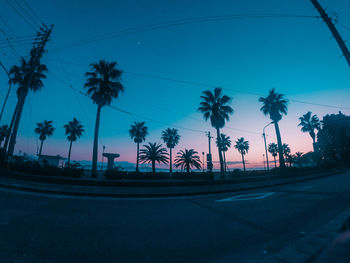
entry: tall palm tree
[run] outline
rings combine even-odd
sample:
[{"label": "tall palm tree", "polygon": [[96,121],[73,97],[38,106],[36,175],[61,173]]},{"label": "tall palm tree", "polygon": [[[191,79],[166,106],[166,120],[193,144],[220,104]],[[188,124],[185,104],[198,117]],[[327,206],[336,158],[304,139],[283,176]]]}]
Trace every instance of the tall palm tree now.
[{"label": "tall palm tree", "polygon": [[81,137],[84,131],[84,127],[81,123],[80,121],[79,121],[75,118],[73,118],[73,120],[68,122],[65,126],[64,124],[65,131],[65,135],[66,135],[68,140],[70,143],[68,155],[68,159],[67,163],[69,167],[70,164],[70,159],[71,155],[72,143],[76,141],[77,139]]},{"label": "tall palm tree", "polygon": [[259,98],[259,102],[260,102],[264,103],[260,110],[262,111],[264,115],[269,115],[270,119],[273,121],[275,128],[278,146],[279,158],[280,168],[285,168],[285,163],[282,150],[282,142],[278,123],[282,118],[282,114],[287,114],[287,106],[288,100],[284,99],[284,95],[279,93],[275,92],[275,89],[271,89],[273,90],[270,90],[269,94],[266,98],[262,97]]},{"label": "tall palm tree", "polygon": [[218,148],[222,148],[221,149],[223,153],[224,161],[225,173],[227,169],[226,160],[226,154],[225,154],[231,146],[231,141],[230,137],[222,133],[220,134],[220,138],[217,138],[216,143]]},{"label": "tall palm tree", "polygon": [[11,83],[17,84],[17,104],[15,110],[13,114],[13,127],[12,132],[9,139],[9,145],[7,153],[7,156],[13,156],[14,148],[16,143],[16,139],[22,113],[26,98],[30,90],[36,92],[42,88],[43,84],[42,79],[46,78],[45,74],[48,70],[44,64],[32,63],[27,63],[22,57],[20,66],[15,65],[11,68],[9,73],[11,76]]},{"label": "tall palm tree", "polygon": [[174,129],[171,129],[169,128],[162,132],[162,137],[161,135],[162,140],[166,143],[166,145],[169,149],[170,154],[169,158],[170,162],[169,167],[170,173],[172,173],[172,150],[178,143],[180,139],[180,135],[178,134],[178,130],[173,128]]},{"label": "tall palm tree", "polygon": [[168,154],[166,148],[163,148],[161,144],[153,143],[149,143],[148,145],[144,145],[145,148],[140,150],[140,161],[143,163],[152,163],[152,170],[154,174],[155,172],[155,162],[159,163],[168,164],[169,158],[168,159]]},{"label": "tall palm tree", "polygon": [[244,156],[244,155],[248,153],[249,147],[249,142],[247,141],[242,137],[236,140],[238,141],[234,142],[236,143],[234,147],[238,150],[242,157],[242,160],[244,171],[246,171]]},{"label": "tall palm tree", "polygon": [[190,169],[194,168],[199,169],[201,169],[201,163],[200,158],[198,154],[198,152],[193,149],[187,150],[186,148],[185,151],[181,150],[177,153],[177,155],[175,159],[175,167],[181,167],[181,170],[186,169],[186,172],[189,173]]},{"label": "tall palm tree", "polygon": [[90,95],[94,103],[97,104],[97,111],[95,124],[94,141],[93,147],[92,166],[92,177],[96,177],[97,175],[98,142],[98,137],[100,122],[100,118],[101,110],[103,106],[110,105],[114,98],[118,98],[119,94],[124,91],[124,86],[120,83],[122,71],[116,68],[117,66],[117,62],[112,62],[110,63],[101,59],[98,63],[91,64],[92,71],[85,73],[87,80],[84,86],[87,90],[87,94]]},{"label": "tall palm tree", "polygon": [[55,129],[52,125],[52,122],[54,121],[46,121],[46,120],[42,123],[37,123],[37,126],[34,131],[35,131],[35,133],[39,135],[39,138],[41,142],[39,153],[38,155],[41,156],[42,151],[43,143],[47,138],[47,137],[52,136]]},{"label": "tall palm tree", "polygon": [[314,153],[316,150],[316,137],[315,130],[320,130],[320,122],[317,116],[318,115],[312,115],[312,113],[310,112],[308,112],[298,119],[300,120],[300,122],[298,126],[300,126],[302,132],[308,132],[311,137],[313,141],[313,145]]},{"label": "tall palm tree", "polygon": [[[217,138],[220,138],[220,129],[225,126],[225,121],[229,121],[229,115],[233,113],[233,109],[227,104],[231,101],[230,97],[226,95],[222,95],[222,88],[215,88],[213,93],[208,90],[204,91],[201,97],[204,100],[200,103],[200,107],[198,109],[203,115],[204,119],[206,120],[210,119],[211,126],[215,128],[217,132]],[[219,156],[220,162],[220,169],[222,176],[224,173],[224,167],[223,160],[222,151],[220,147],[218,147]]]},{"label": "tall palm tree", "polygon": [[8,135],[9,133],[9,129],[8,125],[2,125],[0,128],[0,147],[1,145],[4,140]]},{"label": "tall palm tree", "polygon": [[136,168],[136,172],[140,171],[139,170],[139,144],[145,141],[145,139],[148,134],[148,127],[145,126],[145,122],[135,122],[131,127],[129,131],[129,134],[132,139],[134,139],[134,141],[137,145],[137,153]]},{"label": "tall palm tree", "polygon": [[268,152],[274,157],[275,167],[276,169],[277,165],[276,162],[276,158],[278,154],[278,145],[275,143],[270,143],[268,146]]}]

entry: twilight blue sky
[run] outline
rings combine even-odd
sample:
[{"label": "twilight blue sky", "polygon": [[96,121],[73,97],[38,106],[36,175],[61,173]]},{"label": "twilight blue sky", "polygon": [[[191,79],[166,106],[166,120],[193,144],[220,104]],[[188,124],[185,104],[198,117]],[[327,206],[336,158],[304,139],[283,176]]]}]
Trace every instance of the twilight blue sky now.
[{"label": "twilight blue sky", "polygon": [[[35,154],[39,143],[34,133],[35,123],[52,119],[56,128],[55,134],[45,142],[43,153],[67,155],[68,143],[65,139],[63,125],[75,117],[82,121],[86,130],[84,136],[73,145],[72,158],[78,160],[91,160],[93,132],[96,108],[89,99],[74,90],[82,90],[88,65],[101,59],[118,62],[120,69],[124,70],[123,81],[125,93],[112,104],[140,116],[128,115],[109,108],[103,108],[100,131],[100,149],[106,144],[107,151],[121,153],[120,160],[134,162],[136,147],[129,137],[127,132],[133,121],[146,121],[150,134],[146,141],[160,141],[160,132],[168,127],[179,126],[205,131],[213,130],[196,111],[201,93],[206,88],[201,86],[146,77],[141,74],[224,87],[226,94],[233,97],[232,106],[236,111],[227,125],[233,129],[224,128],[223,132],[235,139],[244,136],[252,145],[247,158],[251,166],[262,166],[263,142],[261,137],[262,127],[270,121],[261,114],[257,95],[250,95],[249,92],[265,95],[273,87],[285,94],[290,100],[288,115],[280,122],[282,139],[291,146],[293,152],[311,150],[311,140],[307,134],[302,134],[297,126],[299,117],[309,110],[321,117],[327,113],[343,112],[349,115],[349,110],[301,104],[293,100],[299,100],[350,108],[350,69],[341,56],[341,52],[326,26],[319,18],[276,18],[238,19],[227,21],[191,24],[126,35],[68,49],[63,48],[77,42],[99,35],[161,22],[205,16],[215,16],[237,14],[283,14],[318,15],[309,0],[281,1],[274,0],[210,1],[197,0],[185,1],[116,1],[111,0],[91,1],[53,1],[25,0],[46,24],[55,24],[52,36],[42,62],[48,65],[49,71],[43,90],[28,97],[21,122],[16,150]],[[9,5],[7,0],[0,0],[0,29],[10,36],[30,35],[36,33]],[[193,148],[200,152],[207,151],[207,141],[203,133],[179,129],[181,140],[176,150],[183,148]],[[321,4],[332,14],[336,12],[341,23],[350,27],[350,1],[341,0],[320,0]],[[19,60],[11,48],[0,49],[0,60],[8,69]],[[3,122],[9,123],[16,100],[14,89],[5,111]],[[0,71],[0,102],[2,103],[7,87],[7,76]],[[31,45],[14,46],[19,55],[28,55]],[[240,156],[233,148],[227,154],[228,161],[240,161]],[[350,30],[338,25],[338,29],[345,39],[350,38]],[[267,129],[269,142],[276,140],[273,127]],[[159,123],[142,118],[142,116],[159,121]],[[0,39],[3,44],[4,36],[0,31]],[[214,160],[218,154],[214,149]]]}]

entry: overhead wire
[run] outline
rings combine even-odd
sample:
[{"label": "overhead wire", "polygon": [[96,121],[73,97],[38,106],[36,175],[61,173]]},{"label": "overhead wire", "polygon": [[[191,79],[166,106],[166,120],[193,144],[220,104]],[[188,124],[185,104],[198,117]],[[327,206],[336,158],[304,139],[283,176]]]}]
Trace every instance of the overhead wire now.
[{"label": "overhead wire", "polygon": [[6,1],[11,8],[27,23],[35,32],[36,30],[37,32],[38,28],[35,28],[37,27],[33,25],[22,13],[13,5],[11,3],[9,0],[6,0]]}]

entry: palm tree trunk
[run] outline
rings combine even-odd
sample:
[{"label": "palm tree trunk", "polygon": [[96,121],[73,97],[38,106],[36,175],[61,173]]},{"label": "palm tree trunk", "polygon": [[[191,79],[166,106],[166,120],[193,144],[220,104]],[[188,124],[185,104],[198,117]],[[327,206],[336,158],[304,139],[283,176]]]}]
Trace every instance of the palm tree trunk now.
[{"label": "palm tree trunk", "polygon": [[152,170],[154,174],[155,172],[155,161],[152,161]]},{"label": "palm tree trunk", "polygon": [[13,155],[16,142],[16,140],[18,129],[20,123],[21,115],[23,111],[25,100],[28,93],[28,91],[22,93],[18,100],[18,109],[16,105],[16,107],[17,111],[13,129],[13,131],[10,138],[9,144],[9,148],[7,154],[8,157],[12,157]]},{"label": "palm tree trunk", "polygon": [[139,143],[137,143],[137,153],[136,168],[136,172],[139,172]]},{"label": "palm tree trunk", "polygon": [[170,170],[170,175],[172,172],[172,148],[169,148],[170,152],[170,168],[169,166]]},{"label": "palm tree trunk", "polygon": [[68,168],[70,164],[71,153],[72,143],[74,141],[70,141],[70,145],[68,155],[68,160],[67,164],[68,162]]},{"label": "palm tree trunk", "polygon": [[[218,147],[219,156],[220,164],[220,171],[222,175],[223,177],[224,175],[224,169],[223,158],[222,154],[221,147]],[[217,132],[217,137],[219,141],[220,139],[220,132],[219,128],[216,128]]]},{"label": "palm tree trunk", "polygon": [[224,163],[224,170],[226,173],[227,169],[226,160],[226,156],[225,151],[223,151]]},{"label": "palm tree trunk", "polygon": [[100,121],[100,115],[102,106],[100,105],[98,105],[96,117],[95,127],[94,140],[93,148],[92,165],[92,172],[91,177],[97,177],[97,167],[98,149],[98,137]]},{"label": "palm tree trunk", "polygon": [[189,173],[190,171],[190,165],[188,165],[190,164],[186,165],[186,172]]},{"label": "palm tree trunk", "polygon": [[243,153],[241,154],[242,156],[242,162],[243,164],[244,172],[246,172],[245,162]]},{"label": "palm tree trunk", "polygon": [[14,123],[17,115],[18,109],[18,103],[17,103],[13,114],[9,129],[9,131],[5,139],[5,142],[3,147],[5,152],[7,151],[7,149],[11,135],[13,128]]},{"label": "palm tree trunk", "polygon": [[41,140],[41,144],[39,152],[39,154],[37,155],[41,156],[43,144],[44,140]]},{"label": "palm tree trunk", "polygon": [[275,168],[277,168],[276,157],[277,156],[274,156]]},{"label": "palm tree trunk", "polygon": [[282,143],[280,132],[278,124],[278,122],[274,122],[276,134],[278,146],[279,158],[279,160],[280,168],[284,169],[285,167],[285,163],[283,154]]}]

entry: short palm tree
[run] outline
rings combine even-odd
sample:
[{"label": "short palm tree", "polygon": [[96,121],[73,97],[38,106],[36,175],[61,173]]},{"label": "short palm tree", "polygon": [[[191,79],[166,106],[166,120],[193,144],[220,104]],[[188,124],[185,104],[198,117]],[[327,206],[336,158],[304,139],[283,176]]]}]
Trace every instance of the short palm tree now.
[{"label": "short palm tree", "polygon": [[65,135],[66,135],[68,140],[70,143],[69,148],[67,165],[69,166],[70,165],[71,151],[72,147],[72,143],[76,141],[77,139],[81,137],[84,131],[84,127],[81,123],[80,121],[79,121],[75,118],[73,118],[73,120],[68,122],[65,126],[64,124],[65,131]]},{"label": "short palm tree", "polygon": [[274,157],[275,167],[276,169],[277,165],[276,162],[276,158],[278,154],[278,145],[275,143],[270,143],[268,146],[268,152]]},{"label": "short palm tree", "polygon": [[249,142],[244,139],[242,136],[241,138],[237,139],[238,140],[234,142],[236,143],[234,146],[239,152],[241,154],[242,158],[242,160],[244,171],[246,171],[244,155],[248,153],[249,147]]},{"label": "short palm tree", "polygon": [[218,148],[220,147],[223,153],[224,163],[225,169],[225,173],[227,169],[226,160],[226,154],[225,154],[231,146],[231,141],[230,137],[222,133],[220,134],[220,138],[217,138],[216,143]]},{"label": "short palm tree", "polygon": [[296,152],[294,158],[295,156],[295,163],[299,166],[301,166],[303,154],[303,152]]},{"label": "short palm tree", "polygon": [[170,156],[169,157],[170,162],[169,163],[169,169],[171,174],[172,172],[172,150],[178,143],[180,139],[180,135],[178,134],[178,130],[173,128],[174,129],[172,129],[169,128],[162,132],[162,137],[161,135],[162,140],[166,143],[166,145],[169,149]]},{"label": "short palm tree", "polygon": [[284,95],[279,93],[275,92],[275,89],[271,89],[273,90],[270,90],[269,94],[266,98],[262,97],[259,98],[259,102],[260,102],[264,103],[260,110],[262,111],[264,115],[269,115],[270,119],[273,121],[275,128],[278,146],[279,158],[280,168],[285,168],[285,163],[283,154],[282,149],[282,142],[278,123],[282,118],[282,114],[287,114],[287,106],[288,100],[284,99]]},{"label": "short palm tree", "polygon": [[320,122],[317,116],[318,115],[312,115],[312,113],[310,112],[308,112],[298,119],[300,120],[300,122],[298,126],[300,126],[302,132],[308,132],[311,137],[313,141],[313,145],[314,153],[316,150],[316,137],[315,130],[320,130]]},{"label": "short palm tree", "polygon": [[146,136],[148,135],[148,127],[145,126],[145,122],[135,122],[131,127],[129,131],[129,134],[130,136],[134,141],[137,145],[137,153],[136,168],[136,172],[140,171],[139,170],[139,144],[145,141]]},{"label": "short palm tree", "polygon": [[291,157],[290,152],[291,154],[291,150],[288,144],[284,143],[282,146],[282,150],[285,160],[292,160]]},{"label": "short palm tree", "polygon": [[0,126],[0,147],[2,143],[8,135],[9,133],[9,129],[8,125],[4,125]]},{"label": "short palm tree", "polygon": [[13,126],[11,134],[9,138],[9,145],[7,153],[7,156],[12,156],[14,151],[19,126],[21,117],[23,110],[26,98],[30,90],[36,92],[42,88],[43,84],[42,79],[46,78],[47,67],[43,64],[31,61],[27,62],[22,57],[20,66],[14,66],[10,69],[11,81],[13,84],[17,84],[17,104],[14,111],[13,116]]},{"label": "short palm tree", "polygon": [[39,138],[41,142],[39,153],[38,155],[41,156],[42,151],[43,143],[47,138],[47,137],[52,136],[55,129],[52,125],[52,122],[54,121],[46,121],[46,120],[42,123],[37,123],[37,126],[34,131],[35,131],[35,133],[39,135]]},{"label": "short palm tree", "polygon": [[152,171],[154,174],[155,170],[155,162],[159,163],[168,164],[169,158],[168,159],[168,154],[166,148],[163,148],[161,144],[153,143],[149,143],[148,145],[144,145],[144,149],[140,149],[140,161],[143,163],[152,163]]},{"label": "short palm tree", "polygon": [[192,149],[188,150],[186,148],[184,151],[182,150],[179,151],[175,159],[175,167],[181,167],[181,170],[186,169],[186,172],[189,173],[191,168],[201,169],[201,163],[200,158],[198,154],[199,153]]},{"label": "short palm tree", "polygon": [[[220,138],[220,129],[225,126],[225,122],[229,120],[229,115],[233,113],[233,109],[227,104],[231,101],[230,97],[226,95],[222,95],[222,88],[215,88],[213,93],[208,90],[204,91],[201,97],[204,100],[200,104],[198,110],[202,113],[205,120],[210,120],[211,126],[215,128],[217,132],[217,138]],[[222,176],[224,173],[224,165],[223,160],[222,151],[219,146],[218,148],[220,164],[220,169]]]},{"label": "short palm tree", "polygon": [[103,106],[110,105],[113,100],[114,99],[118,98],[119,94],[124,91],[124,86],[120,83],[122,71],[116,68],[117,66],[117,62],[112,62],[110,63],[101,59],[98,63],[91,64],[92,71],[85,73],[87,80],[84,86],[87,90],[87,94],[90,95],[94,103],[97,104],[97,111],[95,124],[94,141],[93,147],[92,166],[92,177],[96,177],[97,175],[98,144],[98,138],[100,122],[100,118],[101,110]]}]

